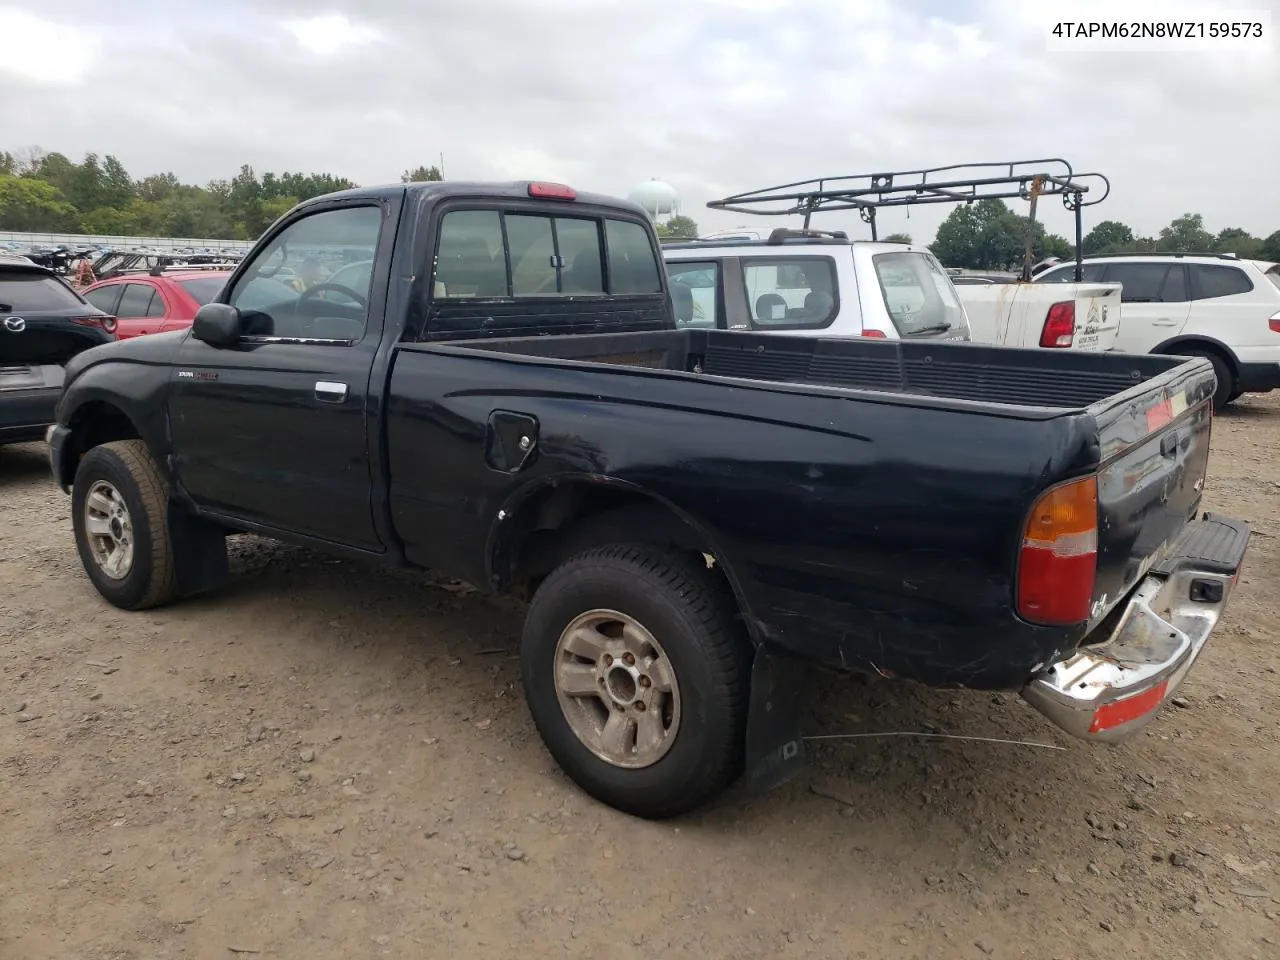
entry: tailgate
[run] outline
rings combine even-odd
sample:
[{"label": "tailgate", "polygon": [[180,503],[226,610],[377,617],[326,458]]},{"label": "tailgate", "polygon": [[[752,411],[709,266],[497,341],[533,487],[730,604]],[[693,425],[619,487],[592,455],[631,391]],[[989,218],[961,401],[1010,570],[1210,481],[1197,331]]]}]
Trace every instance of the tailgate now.
[{"label": "tailgate", "polygon": [[1216,380],[1207,360],[1189,360],[1166,374],[1105,402],[1105,409],[1096,411],[1102,462],[1098,476],[1098,555],[1092,622],[1097,621],[1136,586],[1199,511],[1206,474],[1212,418],[1211,400]]},{"label": "tailgate", "polygon": [[1076,349],[1093,352],[1114,350],[1121,320],[1121,283],[1079,283],[1077,287],[1075,311],[1076,330],[1072,346]]}]

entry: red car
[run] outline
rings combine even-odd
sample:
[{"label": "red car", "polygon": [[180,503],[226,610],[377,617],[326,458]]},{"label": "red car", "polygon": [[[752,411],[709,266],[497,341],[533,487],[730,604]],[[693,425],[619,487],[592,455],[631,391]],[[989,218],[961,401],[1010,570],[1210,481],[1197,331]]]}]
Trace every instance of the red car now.
[{"label": "red car", "polygon": [[173,270],[159,275],[147,274],[127,274],[99,281],[85,288],[80,294],[94,306],[117,318],[116,338],[121,340],[143,335],[185,329],[189,327],[199,307],[211,301],[221,289],[231,271],[192,270],[186,271]]}]

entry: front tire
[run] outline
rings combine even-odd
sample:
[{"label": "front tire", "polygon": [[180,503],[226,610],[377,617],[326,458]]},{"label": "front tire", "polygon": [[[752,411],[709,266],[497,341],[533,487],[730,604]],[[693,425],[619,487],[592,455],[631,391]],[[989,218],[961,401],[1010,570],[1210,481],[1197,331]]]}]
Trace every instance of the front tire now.
[{"label": "front tire", "polygon": [[610,545],[579,553],[552,572],[540,586],[528,611],[521,645],[522,677],[527,703],[543,741],[561,768],[588,794],[621,811],[651,819],[677,816],[708,802],[728,785],[742,769],[752,652],[726,587],[694,558],[643,545]]},{"label": "front tire", "polygon": [[168,523],[168,484],[142,440],[110,442],[92,449],[79,461],[72,490],[72,513],[75,538],[82,565],[98,592],[113,605],[126,610],[139,610],[163,605],[173,598],[175,591],[175,556]]}]

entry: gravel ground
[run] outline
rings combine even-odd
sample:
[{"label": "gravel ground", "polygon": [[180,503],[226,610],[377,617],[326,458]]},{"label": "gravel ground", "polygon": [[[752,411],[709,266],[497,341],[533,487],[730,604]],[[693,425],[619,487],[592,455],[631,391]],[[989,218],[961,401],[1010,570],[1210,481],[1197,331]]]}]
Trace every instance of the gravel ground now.
[{"label": "gravel ground", "polygon": [[48,481],[42,445],[0,448],[0,957],[6,960],[429,956],[953,958],[1280,957],[1280,752],[1276,752],[1280,552],[1280,398],[1247,398],[1216,418],[1207,505],[1253,522],[1254,540],[1232,608],[1181,694],[1134,744],[1104,749],[1067,740],[1013,696],[922,689],[886,681],[821,680],[809,725],[813,734],[927,731],[1031,741],[1065,748],[906,738],[855,739],[817,744],[811,777],[754,800],[737,787],[707,811],[671,824],[640,823],[584,798],[552,765],[521,703],[515,647],[521,611],[452,582],[370,569],[250,537],[230,541],[236,582],[218,595],[144,614],[124,614],[101,601],[82,573],[71,538],[68,500]]}]

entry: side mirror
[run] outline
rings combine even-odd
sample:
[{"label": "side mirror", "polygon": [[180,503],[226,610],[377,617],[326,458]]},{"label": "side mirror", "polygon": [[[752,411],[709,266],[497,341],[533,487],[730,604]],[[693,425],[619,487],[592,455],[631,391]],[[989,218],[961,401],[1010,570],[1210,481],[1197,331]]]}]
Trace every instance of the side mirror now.
[{"label": "side mirror", "polygon": [[215,347],[233,346],[239,339],[241,334],[241,315],[237,308],[226,304],[216,303],[209,303],[200,307],[194,317],[192,327],[192,337]]}]

